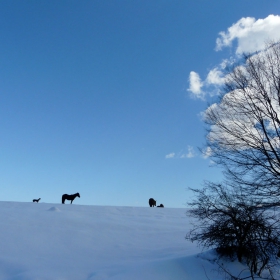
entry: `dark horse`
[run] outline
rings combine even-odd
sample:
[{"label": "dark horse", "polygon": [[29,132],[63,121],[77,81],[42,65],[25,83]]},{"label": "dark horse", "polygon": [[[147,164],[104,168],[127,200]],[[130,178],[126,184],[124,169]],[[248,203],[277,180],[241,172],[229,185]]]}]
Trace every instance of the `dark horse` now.
[{"label": "dark horse", "polygon": [[63,194],[62,197],[62,204],[66,203],[65,202],[65,200],[71,200],[71,205],[73,201],[76,197],[79,197],[80,199],[80,194],[78,193],[70,195],[66,194]]}]

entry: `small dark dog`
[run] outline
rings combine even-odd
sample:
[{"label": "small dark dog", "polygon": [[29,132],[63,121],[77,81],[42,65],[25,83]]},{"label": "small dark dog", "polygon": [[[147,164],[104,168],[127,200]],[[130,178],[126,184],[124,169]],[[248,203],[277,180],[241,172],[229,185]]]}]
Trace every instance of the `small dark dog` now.
[{"label": "small dark dog", "polygon": [[165,205],[161,204],[158,206],[156,207],[160,207],[164,208],[164,206]]},{"label": "small dark dog", "polygon": [[41,198],[37,199],[33,199],[33,202],[37,202],[38,203],[39,202]]}]

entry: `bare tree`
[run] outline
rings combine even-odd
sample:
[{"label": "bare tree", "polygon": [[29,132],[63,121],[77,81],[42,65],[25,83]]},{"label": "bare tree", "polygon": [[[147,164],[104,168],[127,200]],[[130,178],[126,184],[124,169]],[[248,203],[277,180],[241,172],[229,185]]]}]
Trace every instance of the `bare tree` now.
[{"label": "bare tree", "polygon": [[193,228],[188,233],[186,237],[188,240],[195,241],[206,248],[215,247],[219,255],[238,259],[238,261],[246,264],[250,272],[252,280],[257,275],[263,279],[264,272],[270,274],[270,279],[278,279],[273,276],[278,273],[274,268],[278,263],[277,255],[280,249],[279,228],[280,224],[279,221],[278,212],[263,206],[259,199],[244,196],[242,188],[238,189],[227,188],[220,184],[207,182],[205,188],[201,190],[193,189],[196,194],[196,199],[189,203],[191,207],[188,213],[194,220]]},{"label": "bare tree", "polygon": [[221,97],[220,101],[210,106],[205,113],[205,120],[210,126],[207,138],[208,152],[210,149],[212,159],[218,164],[225,168],[226,177],[229,183],[233,186],[238,186],[243,185],[245,190],[249,193],[258,195],[262,197],[266,197],[267,202],[276,203],[279,201],[280,189],[280,42],[271,42],[267,44],[266,49],[257,53],[244,55],[244,62],[237,66],[226,74],[224,86],[225,92]]}]

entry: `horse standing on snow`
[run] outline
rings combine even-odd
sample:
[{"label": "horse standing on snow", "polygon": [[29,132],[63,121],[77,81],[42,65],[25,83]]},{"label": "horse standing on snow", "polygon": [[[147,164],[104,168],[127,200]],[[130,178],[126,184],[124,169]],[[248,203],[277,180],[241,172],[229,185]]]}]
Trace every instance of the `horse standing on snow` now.
[{"label": "horse standing on snow", "polygon": [[152,198],[150,198],[149,201],[149,206],[152,207],[156,206],[156,200],[155,200]]},{"label": "horse standing on snow", "polygon": [[62,204],[66,203],[65,202],[65,200],[71,200],[71,205],[73,201],[76,197],[79,197],[80,199],[80,194],[78,193],[70,195],[66,194],[63,194],[62,197]]}]

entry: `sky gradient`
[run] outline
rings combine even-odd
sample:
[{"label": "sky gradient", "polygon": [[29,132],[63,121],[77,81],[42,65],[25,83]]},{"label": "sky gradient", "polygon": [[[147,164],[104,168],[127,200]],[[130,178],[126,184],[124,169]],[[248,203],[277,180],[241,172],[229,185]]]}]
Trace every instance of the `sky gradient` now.
[{"label": "sky gradient", "polygon": [[223,61],[233,59],[241,52],[260,47],[263,40],[276,39],[276,30],[280,30],[279,16],[280,6],[278,1],[241,1],[135,1],[7,1],[0,1],[0,126],[1,130],[0,145],[0,175],[1,201],[30,201],[41,196],[41,202],[60,202],[62,194],[80,192],[81,198],[74,203],[93,205],[148,206],[148,199],[152,197],[167,207],[184,207],[191,194],[187,187],[200,188],[205,180],[219,181],[223,178],[221,169],[211,166],[210,160],[203,157],[198,148],[204,148],[206,132],[201,113],[214,101],[219,90]]}]

